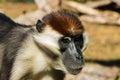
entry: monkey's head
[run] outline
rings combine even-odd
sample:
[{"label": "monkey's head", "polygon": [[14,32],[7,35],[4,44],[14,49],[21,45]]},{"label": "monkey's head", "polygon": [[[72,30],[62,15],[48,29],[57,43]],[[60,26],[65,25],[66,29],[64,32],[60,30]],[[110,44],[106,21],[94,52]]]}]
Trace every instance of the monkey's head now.
[{"label": "monkey's head", "polygon": [[36,25],[37,29],[38,30],[40,34],[39,41],[41,42],[38,42],[44,46],[41,47],[45,46],[44,47],[43,51],[44,49],[49,55],[53,55],[55,56],[51,56],[55,59],[57,58],[57,56],[61,58],[63,64],[68,72],[75,75],[76,74],[77,74],[82,70],[84,63],[84,59],[82,53],[84,50],[86,46],[86,37],[84,33],[84,28],[79,19],[74,15],[70,12],[65,10],[60,10],[62,11],[53,12],[43,17],[41,21],[39,19]]}]

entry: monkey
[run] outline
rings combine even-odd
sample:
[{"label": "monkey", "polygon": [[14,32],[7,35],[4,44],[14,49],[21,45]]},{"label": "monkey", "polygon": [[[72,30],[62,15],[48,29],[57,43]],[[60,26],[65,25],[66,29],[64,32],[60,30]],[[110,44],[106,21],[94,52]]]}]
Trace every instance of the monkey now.
[{"label": "monkey", "polygon": [[87,36],[86,36],[84,27],[81,22],[76,15],[70,11],[66,10],[59,10],[47,14],[40,20],[38,20],[34,26],[32,25],[26,25],[17,23],[10,18],[4,14],[0,13],[0,80],[64,80],[65,75],[67,74],[76,75],[80,73],[85,63],[85,60],[82,53],[86,49],[88,41],[87,40]]}]

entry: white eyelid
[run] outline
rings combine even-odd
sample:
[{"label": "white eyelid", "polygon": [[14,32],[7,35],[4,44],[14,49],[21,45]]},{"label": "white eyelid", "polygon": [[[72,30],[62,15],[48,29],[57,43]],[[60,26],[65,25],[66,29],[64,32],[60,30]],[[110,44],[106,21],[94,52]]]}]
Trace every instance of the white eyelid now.
[{"label": "white eyelid", "polygon": [[71,41],[71,37],[64,37],[64,39],[69,39],[67,40]]}]

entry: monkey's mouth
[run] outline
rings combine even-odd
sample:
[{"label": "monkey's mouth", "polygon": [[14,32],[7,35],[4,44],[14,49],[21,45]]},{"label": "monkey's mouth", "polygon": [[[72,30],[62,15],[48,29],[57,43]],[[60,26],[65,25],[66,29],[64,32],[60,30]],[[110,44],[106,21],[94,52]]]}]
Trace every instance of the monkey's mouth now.
[{"label": "monkey's mouth", "polygon": [[75,69],[68,67],[67,68],[68,72],[74,75],[76,75],[80,73],[82,69],[82,67],[80,68],[73,68]]}]

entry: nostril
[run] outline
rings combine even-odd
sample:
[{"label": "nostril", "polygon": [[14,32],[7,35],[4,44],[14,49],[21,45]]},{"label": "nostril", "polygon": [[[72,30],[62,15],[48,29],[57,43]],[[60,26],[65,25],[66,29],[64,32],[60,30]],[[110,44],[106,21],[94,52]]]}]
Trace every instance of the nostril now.
[{"label": "nostril", "polygon": [[82,58],[80,56],[76,56],[76,59],[80,60]]},{"label": "nostril", "polygon": [[76,59],[80,60],[83,59],[83,55],[82,57],[79,53],[77,56],[76,54]]},{"label": "nostril", "polygon": [[62,52],[66,52],[64,51],[67,49],[63,48],[59,50]]}]

